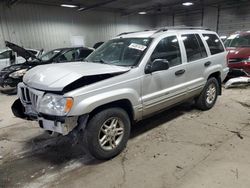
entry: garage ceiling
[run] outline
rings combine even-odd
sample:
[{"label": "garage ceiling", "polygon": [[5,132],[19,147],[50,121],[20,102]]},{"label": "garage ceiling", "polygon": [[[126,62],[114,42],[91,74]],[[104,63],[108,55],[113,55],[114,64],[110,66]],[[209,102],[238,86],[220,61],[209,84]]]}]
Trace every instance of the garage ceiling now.
[{"label": "garage ceiling", "polygon": [[[5,0],[10,7],[18,3],[24,3],[41,4],[53,6],[59,6],[62,4],[71,4],[76,5],[84,11],[91,10],[89,9],[106,10],[118,11],[125,15],[132,14],[136,14],[141,11],[145,11],[150,14],[171,13],[181,11],[188,11],[197,9],[197,10],[201,9],[206,6],[206,7],[211,6],[221,6],[225,7],[230,6],[237,6],[250,2],[247,0],[90,0],[34,0]],[[187,7],[182,5],[183,2],[193,2],[195,5]]]}]

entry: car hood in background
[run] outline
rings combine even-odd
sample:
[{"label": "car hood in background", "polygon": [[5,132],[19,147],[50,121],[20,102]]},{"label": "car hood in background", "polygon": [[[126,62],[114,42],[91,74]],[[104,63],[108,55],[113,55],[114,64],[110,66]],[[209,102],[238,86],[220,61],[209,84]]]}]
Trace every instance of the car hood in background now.
[{"label": "car hood in background", "polygon": [[10,48],[11,49],[15,52],[20,56],[27,60],[30,58],[31,58],[35,59],[36,57],[36,56],[23,48],[17,45],[7,41],[5,41],[6,47]]},{"label": "car hood in background", "polygon": [[132,68],[128,67],[123,67],[112,65],[102,64],[98,63],[78,62],[73,63],[68,63],[54,64],[37,66],[26,73],[23,79],[23,82],[30,87],[41,90],[50,91],[62,91],[65,87],[74,82],[80,79],[85,77],[102,75],[109,74],[123,73],[128,71]]},{"label": "car hood in background", "polygon": [[242,47],[240,48],[227,48],[228,53],[229,51],[228,56],[230,58],[248,58],[250,55],[250,47]]}]

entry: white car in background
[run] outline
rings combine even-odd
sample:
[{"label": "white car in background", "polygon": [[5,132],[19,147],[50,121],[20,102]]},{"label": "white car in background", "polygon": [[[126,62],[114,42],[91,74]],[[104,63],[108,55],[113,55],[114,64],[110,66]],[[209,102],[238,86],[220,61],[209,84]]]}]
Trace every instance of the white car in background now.
[{"label": "white car in background", "polygon": [[[16,53],[11,50],[12,49],[7,48],[5,49],[0,50],[0,70],[1,70],[6,67],[14,64],[20,64],[25,62],[26,60],[22,57],[20,56]],[[26,49],[33,54],[38,57],[39,56],[42,54],[42,51],[37,50],[33,49]]]}]

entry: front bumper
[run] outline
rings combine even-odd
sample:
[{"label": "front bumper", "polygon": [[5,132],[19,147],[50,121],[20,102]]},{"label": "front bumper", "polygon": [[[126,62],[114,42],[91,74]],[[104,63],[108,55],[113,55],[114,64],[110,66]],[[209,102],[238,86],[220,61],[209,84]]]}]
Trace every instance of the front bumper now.
[{"label": "front bumper", "polygon": [[237,69],[241,69],[249,73],[250,73],[250,63],[247,63],[241,62],[239,63],[229,63],[228,66],[230,69],[231,70]]},{"label": "front bumper", "polygon": [[62,134],[64,136],[69,134],[78,124],[78,118],[77,116],[71,117],[66,117],[68,116],[62,117],[41,114],[34,111],[31,105],[23,105],[20,100],[21,99],[17,99],[13,104],[12,107],[12,111],[15,116],[23,119],[30,120],[34,120],[38,121],[39,125],[42,129]]},{"label": "front bumper", "polygon": [[50,120],[43,118],[45,117],[39,116],[37,120],[38,120],[39,125],[42,129],[54,132],[59,133],[65,136],[66,135],[67,135],[78,125],[77,120],[78,122],[78,118],[76,117],[64,117],[61,121],[55,120]]},{"label": "front bumper", "polygon": [[17,84],[22,80],[17,79],[19,80],[16,79],[8,78],[0,78],[0,91],[8,91],[13,90],[17,88]]},{"label": "front bumper", "polygon": [[3,85],[5,86],[0,86],[0,91],[11,91],[16,89],[16,87],[12,87],[8,85]]}]

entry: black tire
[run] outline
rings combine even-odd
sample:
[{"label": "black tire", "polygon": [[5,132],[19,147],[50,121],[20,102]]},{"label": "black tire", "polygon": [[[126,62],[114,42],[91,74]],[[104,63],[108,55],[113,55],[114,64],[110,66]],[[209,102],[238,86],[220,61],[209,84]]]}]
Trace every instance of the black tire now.
[{"label": "black tire", "polygon": [[[213,77],[212,77],[210,78],[209,78],[206,84],[198,98],[196,100],[196,104],[197,108],[204,111],[208,110],[212,108],[216,102],[219,92],[219,84],[217,79]],[[215,94],[213,99],[211,99],[211,102],[208,102],[209,99],[208,94],[209,88],[213,86],[215,89]]]},{"label": "black tire", "polygon": [[[131,125],[129,117],[126,111],[120,108],[108,108],[94,115],[89,121],[85,130],[86,141],[87,147],[91,155],[98,159],[103,160],[111,159],[120,153],[121,153],[124,148],[125,148],[130,135],[130,127]],[[101,128],[104,128],[104,123],[113,121],[116,117],[119,126],[123,127],[123,134],[121,138],[118,135],[117,141],[119,137],[119,144],[117,144],[115,148],[111,148],[110,150],[105,149],[102,147],[109,147],[107,146],[101,146],[100,140],[101,134],[105,135],[104,134],[101,130]],[[107,143],[108,146],[110,143],[110,139]],[[105,139],[106,140],[109,138]]]}]

